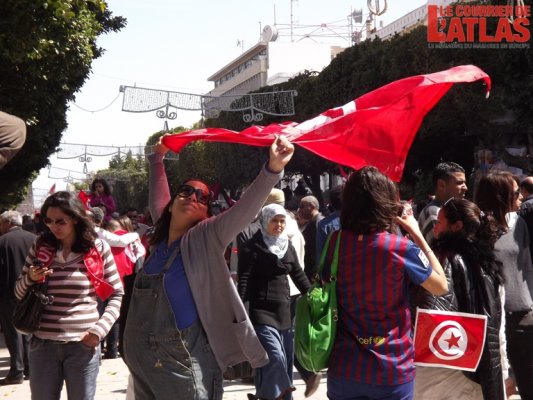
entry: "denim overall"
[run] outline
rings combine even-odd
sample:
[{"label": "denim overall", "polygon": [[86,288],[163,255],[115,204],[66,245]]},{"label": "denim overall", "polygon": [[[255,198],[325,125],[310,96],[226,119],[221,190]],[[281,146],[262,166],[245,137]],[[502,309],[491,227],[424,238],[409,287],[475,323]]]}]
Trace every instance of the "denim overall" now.
[{"label": "denim overall", "polygon": [[133,377],[136,400],[171,400],[221,400],[223,395],[222,374],[213,354],[202,326],[199,320],[181,331],[177,327],[175,317],[164,288],[164,276],[179,251],[179,244],[160,273],[151,275],[147,274],[142,270],[138,273],[135,282],[124,335],[125,360]]}]

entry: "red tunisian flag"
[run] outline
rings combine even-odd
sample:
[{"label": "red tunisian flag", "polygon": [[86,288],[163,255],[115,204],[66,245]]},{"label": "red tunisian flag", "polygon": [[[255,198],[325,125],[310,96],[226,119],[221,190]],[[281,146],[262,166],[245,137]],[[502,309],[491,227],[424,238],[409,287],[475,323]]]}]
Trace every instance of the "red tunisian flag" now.
[{"label": "red tunisian flag", "polygon": [[486,334],[487,317],[483,315],[422,309],[417,309],[417,314],[414,339],[415,353],[415,364],[424,366],[449,368],[470,371],[475,371],[479,363],[483,350]]},{"label": "red tunisian flag", "polygon": [[252,126],[240,132],[219,128],[207,128],[166,136],[162,142],[173,151],[178,152],[188,143],[198,140],[237,143],[258,146],[270,146],[275,135],[284,134],[291,142],[331,161],[357,169],[369,165],[373,165],[396,182],[401,179],[406,158],[415,135],[425,116],[451,87],[454,83],[471,82],[483,79],[487,86],[487,96],[491,85],[490,77],[483,71],[474,65],[462,65],[443,71],[425,75],[420,75],[398,80],[366,94],[340,107],[328,110],[316,117],[302,123],[288,122],[264,126]]}]

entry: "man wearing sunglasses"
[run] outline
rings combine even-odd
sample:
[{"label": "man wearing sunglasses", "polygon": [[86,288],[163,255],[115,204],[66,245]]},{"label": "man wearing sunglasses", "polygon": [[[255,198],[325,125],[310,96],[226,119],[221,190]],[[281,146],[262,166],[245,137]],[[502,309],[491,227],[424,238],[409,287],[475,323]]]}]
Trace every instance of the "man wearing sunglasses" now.
[{"label": "man wearing sunglasses", "polygon": [[468,188],[466,184],[465,171],[463,167],[453,162],[442,162],[437,165],[433,172],[432,177],[435,193],[435,197],[420,213],[418,220],[420,228],[427,242],[431,244],[434,237],[433,228],[437,222],[437,216],[440,209],[447,200],[451,198],[462,199],[465,197]]}]

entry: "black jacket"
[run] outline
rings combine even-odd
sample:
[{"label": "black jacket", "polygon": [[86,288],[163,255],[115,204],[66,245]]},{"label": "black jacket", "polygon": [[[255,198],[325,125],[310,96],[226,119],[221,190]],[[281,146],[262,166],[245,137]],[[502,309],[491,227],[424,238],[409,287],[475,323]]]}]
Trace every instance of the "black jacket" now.
[{"label": "black jacket", "polygon": [[26,231],[19,227],[15,227],[10,230],[0,237],[0,295],[4,298],[11,298],[15,299],[14,290],[15,283],[21,272],[29,251],[35,240],[36,236],[32,233]]},{"label": "black jacket", "polygon": [[287,252],[281,260],[268,250],[262,238],[262,234],[259,230],[249,241],[244,244],[239,255],[238,272],[238,291],[243,302],[249,302],[249,315],[253,325],[268,325],[280,330],[290,329],[291,325],[290,300],[290,289],[287,275],[290,275],[297,288],[303,293],[307,292],[310,288],[310,284],[298,261],[295,249],[290,242]]},{"label": "black jacket", "polygon": [[448,311],[456,311],[488,316],[486,339],[481,359],[476,372],[472,373],[464,373],[468,378],[480,384],[485,400],[503,400],[505,390],[503,380],[500,351],[499,331],[501,324],[501,302],[499,294],[500,278],[492,250],[484,243],[470,241],[463,237],[456,237],[452,235],[443,235],[435,244],[435,252],[443,267],[449,284],[450,293],[444,296],[433,296],[420,286],[412,290],[415,294],[413,306]]}]

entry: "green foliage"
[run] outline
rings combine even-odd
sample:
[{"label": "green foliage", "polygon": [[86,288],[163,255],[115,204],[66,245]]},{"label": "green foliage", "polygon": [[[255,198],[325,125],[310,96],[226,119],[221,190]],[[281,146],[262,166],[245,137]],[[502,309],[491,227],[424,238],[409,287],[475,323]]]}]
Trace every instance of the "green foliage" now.
[{"label": "green foliage", "polygon": [[67,127],[66,119],[67,103],[75,98],[75,93],[82,87],[90,72],[92,60],[102,55],[103,49],[97,46],[97,39],[102,34],[120,30],[126,23],[125,18],[112,16],[104,0],[2,0],[0,4],[0,109],[23,118],[28,124],[27,140],[24,147],[8,165],[0,171],[0,180],[3,186],[0,196],[0,205],[17,204],[24,196],[30,183],[35,177],[38,170],[47,165],[49,156],[57,150],[63,130]]}]

